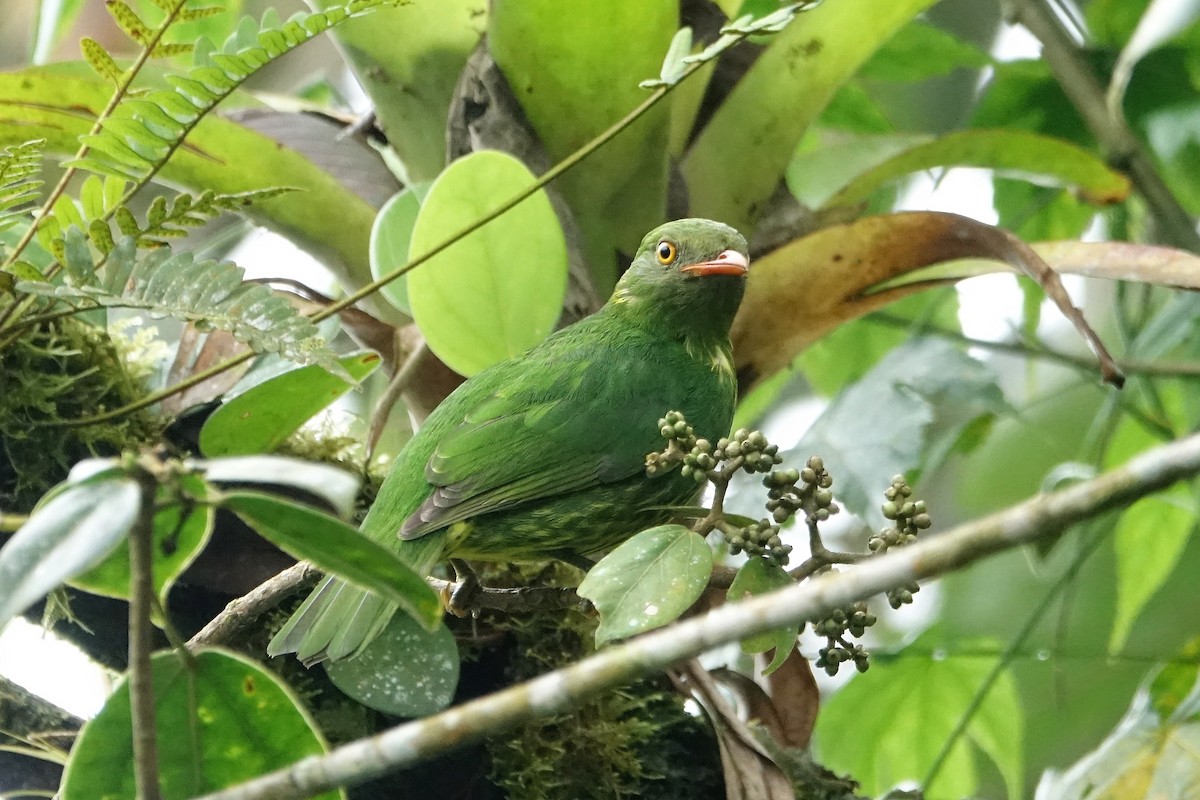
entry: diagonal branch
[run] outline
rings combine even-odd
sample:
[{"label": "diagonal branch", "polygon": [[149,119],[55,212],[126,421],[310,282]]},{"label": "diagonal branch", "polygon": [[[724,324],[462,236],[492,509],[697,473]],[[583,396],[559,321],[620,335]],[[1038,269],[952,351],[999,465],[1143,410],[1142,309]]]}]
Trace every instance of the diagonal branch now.
[{"label": "diagonal branch", "polygon": [[427,718],[403,724],[377,735],[338,747],[327,755],[308,757],[290,766],[198,800],[280,800],[307,797],[344,785],[352,785],[414,764],[467,743],[509,730],[534,718],[566,711],[584,698],[693,657],[713,647],[812,618],[911,581],[937,576],[991,555],[1061,531],[1069,525],[1131,503],[1138,498],[1200,473],[1200,438],[1199,434],[1146,452],[1099,477],[1052,494],[1041,495],[1009,509],[963,525],[951,531],[868,560],[848,570],[720,608],[709,613],[613,646],[570,666]]}]

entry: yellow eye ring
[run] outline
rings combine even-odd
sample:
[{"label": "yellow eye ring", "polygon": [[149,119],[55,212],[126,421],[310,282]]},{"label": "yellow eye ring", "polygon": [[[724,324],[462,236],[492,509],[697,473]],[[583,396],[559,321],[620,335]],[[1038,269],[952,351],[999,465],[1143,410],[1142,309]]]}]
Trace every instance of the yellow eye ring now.
[{"label": "yellow eye ring", "polygon": [[660,264],[665,265],[670,265],[675,261],[678,255],[678,248],[674,243],[667,240],[660,241],[656,248],[656,255]]}]

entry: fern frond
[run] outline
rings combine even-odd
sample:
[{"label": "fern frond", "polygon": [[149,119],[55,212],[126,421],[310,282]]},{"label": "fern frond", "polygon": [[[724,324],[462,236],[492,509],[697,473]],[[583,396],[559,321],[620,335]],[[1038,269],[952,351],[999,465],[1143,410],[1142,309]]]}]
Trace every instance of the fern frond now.
[{"label": "fern frond", "polygon": [[65,285],[41,281],[18,281],[17,291],[55,299],[79,310],[101,307],[120,307],[146,310],[151,317],[169,317],[228,332],[258,352],[273,352],[299,363],[318,364],[337,373],[342,372],[332,352],[314,324],[298,312],[294,306],[262,284],[244,282],[244,270],[231,262],[196,261],[191,253],[172,253],[167,246],[139,255],[134,237],[126,236],[111,250],[102,266],[97,266],[84,232],[74,227],[65,232],[62,262],[68,275]]},{"label": "fern frond", "polygon": [[[157,172],[200,120],[256,71],[317,35],[348,19],[368,12],[380,6],[397,4],[401,0],[348,0],[345,4],[314,13],[298,14],[278,28],[262,28],[251,35],[245,24],[239,25],[222,52],[196,51],[197,65],[183,75],[168,75],[166,79],[172,88],[151,90],[122,102],[108,119],[103,120],[100,132],[82,138],[91,150],[84,158],[71,161],[66,165],[143,184]],[[109,0],[110,9],[134,40],[146,35],[145,26],[121,0]],[[205,14],[206,9],[190,9],[189,14]]]},{"label": "fern frond", "polygon": [[45,143],[44,138],[0,149],[0,232],[13,226],[25,216],[23,205],[37,199],[38,191],[44,182],[38,177]]}]

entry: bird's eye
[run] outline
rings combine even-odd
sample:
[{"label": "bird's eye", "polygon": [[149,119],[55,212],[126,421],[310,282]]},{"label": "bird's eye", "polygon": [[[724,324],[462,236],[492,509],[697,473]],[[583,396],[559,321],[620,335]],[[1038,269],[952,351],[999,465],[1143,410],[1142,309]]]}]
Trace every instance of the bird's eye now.
[{"label": "bird's eye", "polygon": [[659,263],[665,265],[670,265],[676,260],[678,253],[677,246],[670,241],[664,240],[657,245],[656,252]]}]

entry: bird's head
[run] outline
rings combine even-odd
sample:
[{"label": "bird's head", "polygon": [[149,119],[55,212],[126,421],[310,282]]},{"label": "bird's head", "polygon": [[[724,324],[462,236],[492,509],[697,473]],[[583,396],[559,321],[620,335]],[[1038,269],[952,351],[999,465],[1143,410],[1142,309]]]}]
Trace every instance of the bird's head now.
[{"label": "bird's head", "polygon": [[730,226],[706,219],[683,219],[666,223],[649,232],[643,239],[629,268],[618,282],[611,303],[688,328],[701,327],[727,333],[742,296],[749,261],[747,242],[743,236]]}]

